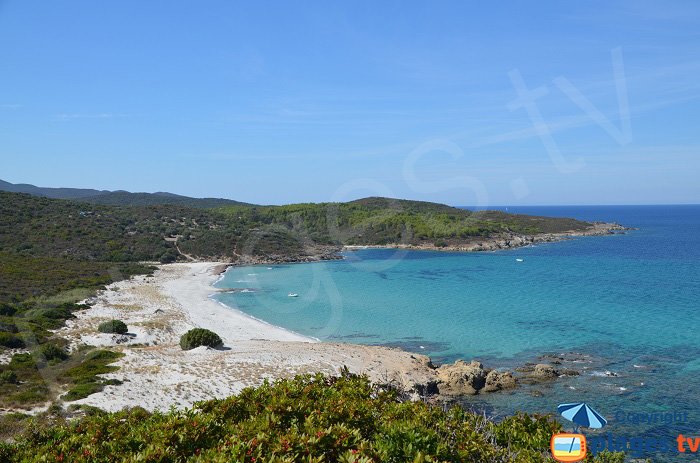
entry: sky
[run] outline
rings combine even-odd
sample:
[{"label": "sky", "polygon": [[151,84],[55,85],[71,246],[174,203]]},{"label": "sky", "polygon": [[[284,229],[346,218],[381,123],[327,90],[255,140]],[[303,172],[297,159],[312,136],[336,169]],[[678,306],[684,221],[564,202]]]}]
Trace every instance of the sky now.
[{"label": "sky", "polygon": [[0,0],[0,179],[43,186],[162,191],[200,197],[222,197],[263,204],[349,200],[369,196],[386,196],[442,202],[454,205],[535,205],[700,203],[700,1],[563,2],[272,1],[76,1]]}]

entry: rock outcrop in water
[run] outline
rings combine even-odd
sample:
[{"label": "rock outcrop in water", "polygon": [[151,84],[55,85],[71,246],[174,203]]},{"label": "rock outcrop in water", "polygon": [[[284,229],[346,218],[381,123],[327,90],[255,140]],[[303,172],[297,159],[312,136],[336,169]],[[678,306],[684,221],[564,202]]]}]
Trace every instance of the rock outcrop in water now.
[{"label": "rock outcrop in water", "polygon": [[[403,384],[402,389],[414,400],[429,398],[451,398],[459,396],[467,396],[515,389],[521,384],[534,385],[555,380],[560,377],[580,375],[579,371],[562,367],[562,361],[552,357],[551,363],[528,363],[515,369],[516,373],[485,368],[483,364],[476,360],[467,361],[463,360],[458,360],[452,363],[435,367],[427,356],[413,355],[421,366],[422,376],[415,376],[410,384]],[[550,360],[548,355],[541,358]],[[540,394],[539,390],[534,392]]]},{"label": "rock outcrop in water", "polygon": [[548,364],[536,364],[530,376],[537,379],[549,380],[550,379],[555,379],[559,377],[559,373],[552,365]]},{"label": "rock outcrop in water", "polygon": [[480,362],[474,360],[468,363],[458,359],[454,364],[441,365],[437,370],[438,384],[438,388],[441,394],[446,395],[475,395],[485,386],[487,373]]},{"label": "rock outcrop in water", "polygon": [[514,388],[518,385],[516,380],[511,372],[502,372],[495,370],[486,370],[481,363],[475,360],[468,363],[462,360],[458,360],[453,364],[441,365],[436,371],[438,379],[437,386],[440,394],[445,396],[464,395],[474,395],[483,392],[494,392]]},{"label": "rock outcrop in water", "polygon": [[512,373],[507,371],[503,372],[492,370],[487,374],[484,389],[483,387],[483,392],[493,392],[510,389],[517,387],[517,383]]}]

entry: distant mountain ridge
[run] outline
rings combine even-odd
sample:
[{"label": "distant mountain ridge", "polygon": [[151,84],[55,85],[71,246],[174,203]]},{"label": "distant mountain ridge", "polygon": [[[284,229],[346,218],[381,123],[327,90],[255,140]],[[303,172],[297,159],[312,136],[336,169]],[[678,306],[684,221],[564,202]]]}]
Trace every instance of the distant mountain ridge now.
[{"label": "distant mountain ridge", "polygon": [[59,188],[39,187],[29,184],[13,184],[0,179],[0,191],[4,191],[30,194],[36,196],[40,196],[58,199],[76,199],[107,194],[110,191],[105,190],[70,188]]},{"label": "distant mountain ridge", "polygon": [[29,184],[15,184],[0,180],[0,191],[22,193],[55,199],[64,199],[105,205],[120,206],[175,205],[198,208],[210,208],[226,206],[247,205],[251,204],[221,198],[194,198],[166,192],[144,193],[134,193],[122,190],[111,191],[107,190],[41,187]]}]

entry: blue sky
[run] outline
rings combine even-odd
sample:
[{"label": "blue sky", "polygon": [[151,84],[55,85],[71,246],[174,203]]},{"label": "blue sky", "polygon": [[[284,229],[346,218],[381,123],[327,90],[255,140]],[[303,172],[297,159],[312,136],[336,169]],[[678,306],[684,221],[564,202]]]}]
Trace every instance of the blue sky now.
[{"label": "blue sky", "polygon": [[0,179],[44,185],[173,192],[196,196],[215,196],[268,204],[349,199],[377,195],[437,201],[458,205],[700,203],[700,2],[380,2],[82,1],[0,0]]}]

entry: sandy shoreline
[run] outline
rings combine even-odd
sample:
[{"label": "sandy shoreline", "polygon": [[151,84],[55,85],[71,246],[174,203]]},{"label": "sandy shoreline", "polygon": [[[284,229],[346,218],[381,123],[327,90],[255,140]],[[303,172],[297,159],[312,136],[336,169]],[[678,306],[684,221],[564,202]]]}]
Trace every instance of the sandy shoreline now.
[{"label": "sandy shoreline", "polygon": [[[70,340],[72,345],[85,344],[107,346],[126,355],[117,364],[121,369],[105,376],[123,381],[120,386],[106,386],[105,390],[73,403],[86,404],[113,411],[127,407],[140,406],[150,410],[190,406],[196,401],[224,397],[237,393],[245,387],[259,385],[266,379],[272,380],[304,373],[337,374],[343,366],[356,373],[366,373],[375,381],[392,382],[411,390],[435,381],[435,370],[429,366],[427,357],[389,348],[348,344],[320,343],[312,339],[252,318],[241,312],[225,306],[208,297],[217,290],[211,285],[219,278],[222,263],[201,263],[162,264],[152,277],[141,276],[113,284],[91,301],[92,308],[77,313],[57,334]],[[192,327],[203,327],[219,333],[226,348],[222,350],[199,348],[190,351],[181,351],[178,338]],[[97,333],[98,323],[111,318],[122,319],[129,327],[129,336],[117,336]]]}]

